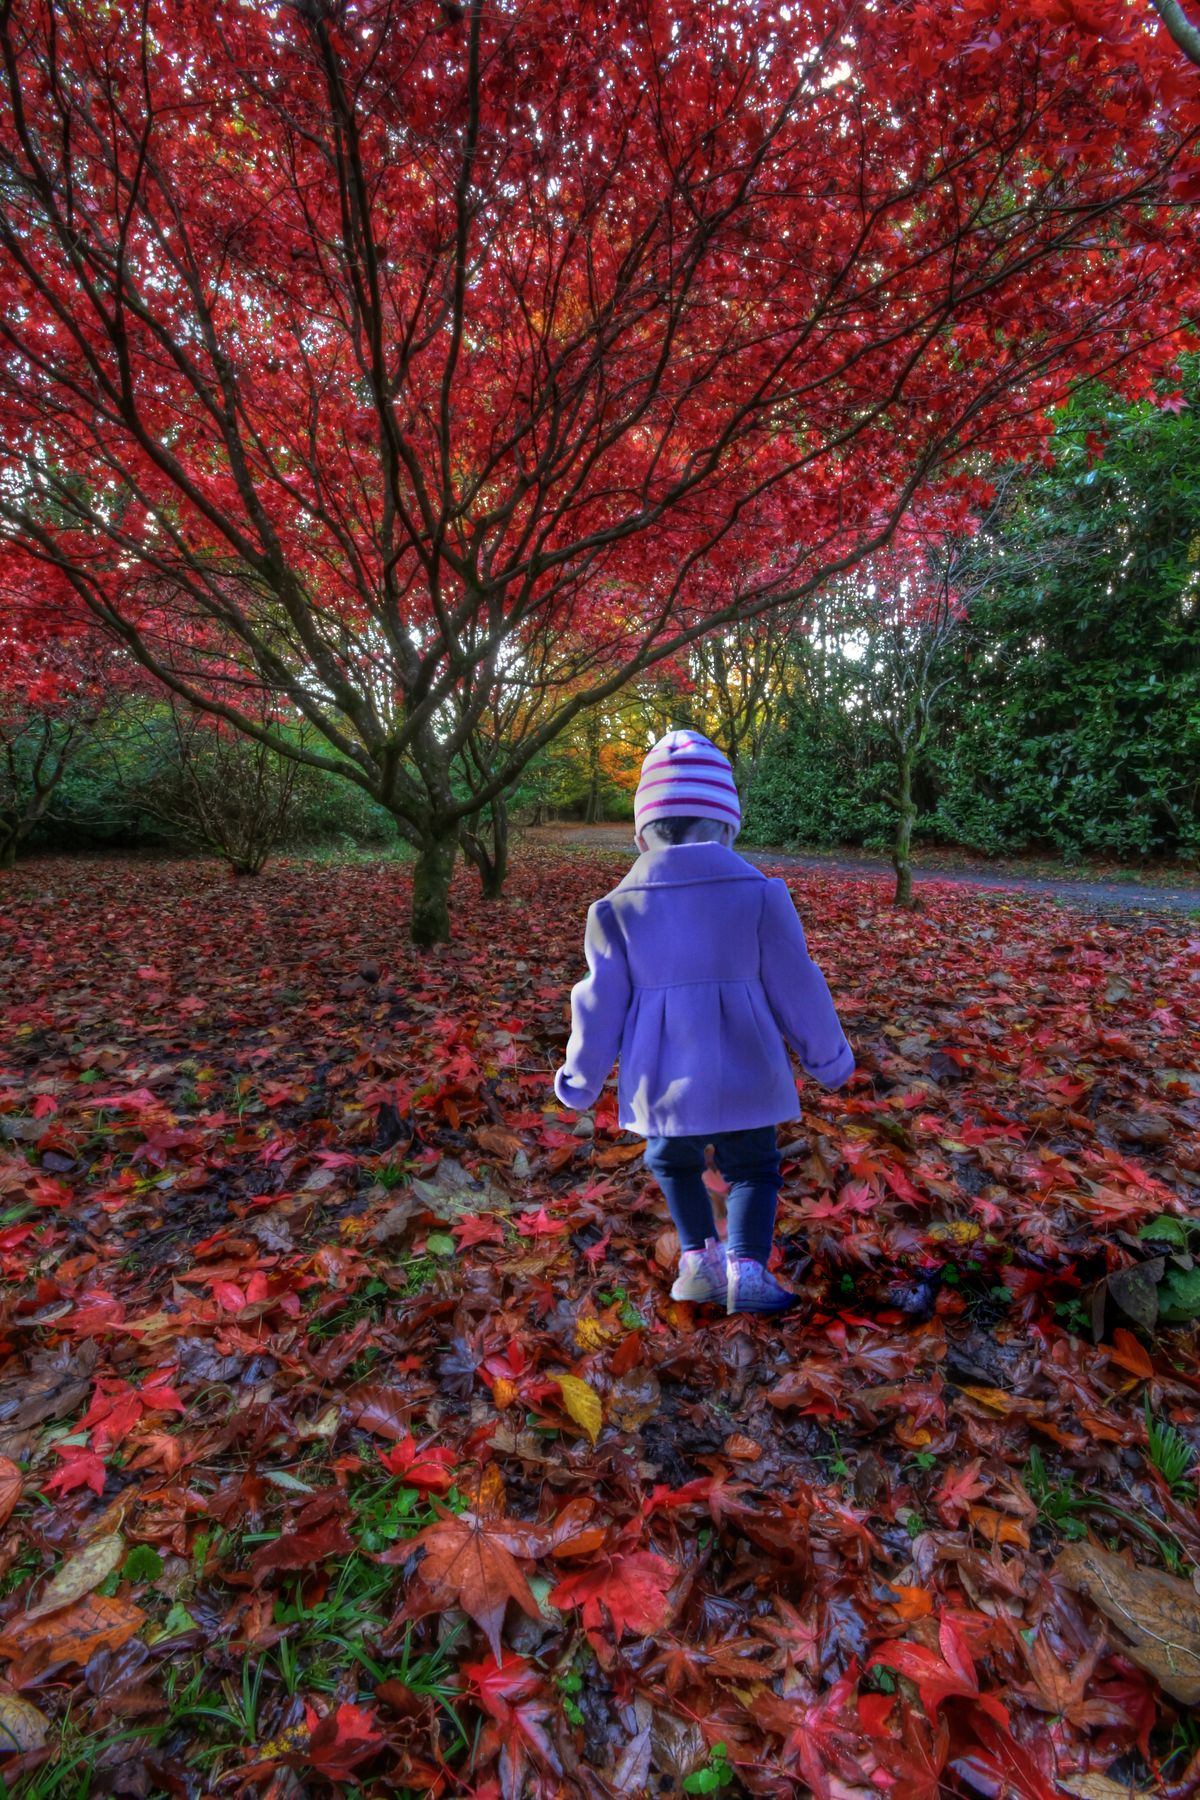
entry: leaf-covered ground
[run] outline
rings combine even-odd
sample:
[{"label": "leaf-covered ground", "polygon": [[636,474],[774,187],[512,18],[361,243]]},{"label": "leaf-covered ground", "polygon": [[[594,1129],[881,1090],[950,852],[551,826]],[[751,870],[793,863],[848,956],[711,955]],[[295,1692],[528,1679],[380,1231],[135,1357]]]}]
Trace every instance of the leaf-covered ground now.
[{"label": "leaf-covered ground", "polygon": [[601,1795],[687,1792],[907,1796],[1200,1791],[1200,1522],[1196,1501],[1200,1215],[1200,940],[1186,920],[1150,923],[939,886],[920,915],[896,915],[877,881],[788,878],[860,1059],[854,1085],[834,1096],[804,1085],[785,1145],[780,1264],[807,1304],[783,1324],[725,1317],[668,1300],[673,1240],[634,1143],[616,1132],[611,1098],[578,1122],[550,1100],[587,902],[612,883],[619,859],[532,855],[517,865],[507,903],[486,908],[462,877],[453,946],[423,954],[406,946],[403,868],[280,866],[245,884],[210,865],[85,860],[29,864],[5,883],[0,962],[6,1017],[0,1057],[0,1728],[7,1793],[33,1795]]}]

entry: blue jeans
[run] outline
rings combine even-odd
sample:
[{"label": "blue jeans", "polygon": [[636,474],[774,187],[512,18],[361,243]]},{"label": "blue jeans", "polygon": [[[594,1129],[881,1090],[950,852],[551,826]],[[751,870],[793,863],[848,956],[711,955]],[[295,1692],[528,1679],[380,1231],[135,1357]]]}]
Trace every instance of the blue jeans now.
[{"label": "blue jeans", "polygon": [[717,1235],[710,1197],[703,1183],[706,1144],[712,1143],[717,1166],[730,1187],[727,1202],[727,1248],[730,1256],[751,1258],[765,1264],[772,1248],[777,1196],[782,1181],[774,1126],[715,1134],[650,1138],[646,1146],[645,1163],[660,1184],[683,1250],[701,1249],[706,1239]]}]

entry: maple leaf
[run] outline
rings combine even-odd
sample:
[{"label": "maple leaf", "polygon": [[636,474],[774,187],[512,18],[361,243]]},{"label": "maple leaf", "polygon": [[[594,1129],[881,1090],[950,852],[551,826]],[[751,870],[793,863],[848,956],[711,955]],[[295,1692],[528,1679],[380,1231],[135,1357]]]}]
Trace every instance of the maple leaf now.
[{"label": "maple leaf", "polygon": [[907,1677],[915,1683],[928,1716],[935,1721],[942,1702],[951,1697],[969,1697],[1007,1728],[1009,1723],[1007,1710],[994,1696],[981,1694],[966,1634],[960,1622],[948,1614],[941,1621],[938,1634],[941,1654],[923,1644],[902,1640],[893,1641],[874,1651],[866,1667],[886,1666]]},{"label": "maple leaf", "polygon": [[498,1661],[463,1665],[461,1672],[467,1679],[467,1695],[487,1712],[494,1723],[490,1729],[489,1748],[499,1744],[501,1755],[501,1790],[504,1800],[517,1800],[523,1789],[523,1776],[528,1756],[558,1775],[562,1767],[545,1728],[551,1712],[544,1679],[526,1660],[507,1651]]},{"label": "maple leaf", "polygon": [[534,1237],[544,1235],[557,1235],[567,1232],[569,1228],[568,1221],[551,1218],[543,1205],[534,1213],[523,1213],[516,1218],[515,1223],[517,1231],[524,1236]]},{"label": "maple leaf", "polygon": [[98,1496],[103,1494],[106,1477],[106,1468],[102,1459],[95,1451],[79,1446],[56,1444],[53,1451],[63,1459],[62,1465],[44,1484],[45,1492],[65,1494],[80,1486],[90,1487]]},{"label": "maple leaf", "polygon": [[550,1592],[550,1604],[563,1611],[575,1607],[581,1608],[583,1623],[590,1637],[602,1634],[610,1623],[614,1641],[619,1643],[627,1631],[646,1637],[660,1630],[671,1612],[668,1594],[678,1572],[666,1559],[651,1551],[637,1550],[602,1558],[592,1567],[566,1577]]},{"label": "maple leaf", "polygon": [[392,1448],[378,1452],[380,1463],[392,1474],[407,1484],[426,1492],[444,1493],[454,1484],[452,1471],[456,1461],[455,1453],[449,1448],[426,1445],[418,1446],[411,1433],[407,1433]]},{"label": "maple leaf", "polygon": [[793,1659],[803,1666],[816,1663],[820,1649],[821,1635],[820,1623],[810,1617],[804,1617],[783,1596],[775,1595],[774,1602],[777,1619],[761,1618],[753,1621],[753,1628],[772,1641],[787,1653],[789,1661]]},{"label": "maple leaf", "polygon": [[381,1747],[384,1740],[375,1727],[376,1713],[374,1708],[364,1708],[349,1702],[343,1702],[321,1719],[310,1706],[305,1708],[305,1718],[310,1734],[306,1755],[302,1759],[320,1773],[334,1780],[349,1776],[357,1766]]},{"label": "maple leaf", "polygon": [[959,1470],[947,1469],[943,1475],[941,1483],[933,1496],[933,1501],[944,1521],[953,1527],[970,1509],[971,1503],[988,1489],[988,1481],[978,1479],[983,1459],[976,1458]]},{"label": "maple leaf", "polygon": [[504,1243],[504,1230],[498,1219],[485,1215],[468,1215],[456,1223],[452,1228],[452,1233],[457,1240],[460,1248],[464,1248],[481,1243]]},{"label": "maple leaf", "polygon": [[380,1562],[407,1562],[418,1546],[425,1551],[415,1576],[432,1608],[458,1606],[480,1625],[498,1662],[501,1657],[500,1633],[508,1600],[513,1600],[534,1620],[541,1616],[525,1575],[500,1538],[505,1522],[478,1518],[468,1512],[442,1519],[418,1532],[415,1537],[381,1555]]},{"label": "maple leaf", "polygon": [[310,1568],[329,1557],[348,1555],[356,1548],[340,1519],[333,1517],[325,1520],[310,1530],[283,1533],[276,1539],[260,1546],[251,1557],[249,1566],[254,1585],[259,1585],[268,1573],[278,1570],[293,1570]]}]

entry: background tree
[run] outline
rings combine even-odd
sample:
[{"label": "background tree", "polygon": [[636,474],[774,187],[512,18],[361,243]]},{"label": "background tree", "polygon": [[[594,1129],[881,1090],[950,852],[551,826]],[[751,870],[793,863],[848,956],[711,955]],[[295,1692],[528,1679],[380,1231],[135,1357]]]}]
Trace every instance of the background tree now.
[{"label": "background tree", "polygon": [[[1180,387],[1153,402],[1124,403],[1102,388],[1081,391],[1059,415],[1044,466],[1017,472],[986,528],[958,545],[954,589],[967,604],[954,611],[938,603],[916,622],[908,617],[903,568],[871,589],[868,571],[824,594],[798,647],[786,716],[769,739],[748,803],[748,832],[760,841],[884,847],[892,843],[894,816],[885,800],[896,756],[895,722],[911,716],[920,731],[921,695],[934,694],[910,783],[914,836],[992,853],[1048,849],[1066,856],[1196,856],[1200,841],[1200,371],[1188,357]],[[955,548],[951,533],[936,542],[928,582],[936,598],[945,550]]]},{"label": "background tree", "polygon": [[[422,942],[447,934],[447,885],[460,833],[579,714],[712,630],[804,598],[886,542],[914,495],[948,478],[964,453],[1004,456],[1038,438],[1049,406],[1082,374],[1120,370],[1134,392],[1172,358],[1179,307],[1192,288],[1196,127],[1169,43],[1097,0],[1082,34],[1071,15],[1017,6],[939,11],[805,2],[783,22],[758,4],[586,9],[570,23],[550,0],[515,9],[345,0],[267,8],[157,0],[137,16],[72,0],[9,0],[0,13],[6,105],[0,124],[0,255],[9,302],[0,329],[0,507],[8,549],[50,571],[171,691],[262,742],[351,780],[389,810],[417,849],[412,927]],[[513,663],[553,636],[570,678],[483,771],[463,752]],[[304,741],[256,718],[229,673],[247,664],[312,727]]]},{"label": "background tree", "polygon": [[252,738],[179,702],[142,713],[142,729],[150,738],[149,777],[138,783],[130,797],[133,803],[161,820],[173,837],[194,848],[221,857],[235,876],[259,875],[273,851],[289,839],[297,819],[304,772],[296,758],[277,754],[266,742]]},{"label": "background tree", "polygon": [[136,684],[137,666],[86,624],[71,632],[64,621],[61,633],[31,644],[6,627],[0,632],[0,868],[12,868],[22,846],[44,821],[65,777],[92,743],[96,724],[106,710],[112,718]]},{"label": "background tree", "polygon": [[1034,472],[1001,529],[992,578],[972,608],[943,728],[932,741],[929,763],[931,821],[941,836],[994,850],[1040,842],[1074,857],[1084,850],[1122,858],[1200,852],[1200,371],[1190,358],[1181,388],[1161,406],[1124,406],[1102,391],[1082,392],[1063,413],[1054,437],[1054,466]]}]

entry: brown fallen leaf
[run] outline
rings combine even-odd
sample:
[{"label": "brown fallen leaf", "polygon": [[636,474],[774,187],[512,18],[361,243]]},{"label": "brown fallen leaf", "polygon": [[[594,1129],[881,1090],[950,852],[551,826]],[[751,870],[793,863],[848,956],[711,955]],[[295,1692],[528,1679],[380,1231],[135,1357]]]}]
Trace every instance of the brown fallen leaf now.
[{"label": "brown fallen leaf", "polygon": [[426,1552],[415,1577],[436,1609],[460,1606],[482,1629],[498,1661],[501,1657],[500,1635],[507,1603],[511,1599],[536,1621],[541,1615],[524,1573],[499,1537],[505,1522],[479,1520],[468,1514],[444,1518],[379,1556],[382,1563],[406,1562],[418,1546]]},{"label": "brown fallen leaf", "polygon": [[64,1342],[52,1350],[34,1353],[30,1358],[30,1373],[0,1384],[0,1424],[5,1436],[74,1412],[90,1393],[90,1377],[98,1355],[94,1342],[88,1341],[77,1350]]},{"label": "brown fallen leaf", "polygon": [[119,1533],[113,1533],[88,1543],[83,1549],[60,1567],[32,1606],[25,1613],[26,1620],[37,1618],[71,1604],[94,1590],[120,1565],[125,1553],[125,1543]]},{"label": "brown fallen leaf", "polygon": [[597,1166],[605,1169],[629,1163],[644,1155],[645,1145],[642,1141],[631,1144],[616,1144],[594,1152],[594,1161]]},{"label": "brown fallen leaf", "polygon": [[268,1573],[310,1568],[331,1556],[345,1556],[356,1548],[340,1518],[327,1517],[308,1530],[286,1532],[276,1539],[261,1546],[250,1559],[249,1567],[255,1586],[259,1585]]},{"label": "brown fallen leaf", "polygon": [[1054,1562],[1054,1570],[1068,1587],[1089,1597],[1115,1629],[1120,1649],[1155,1679],[1170,1696],[1185,1705],[1200,1705],[1200,1597],[1190,1583],[1156,1570],[1139,1567],[1091,1543],[1067,1545]]},{"label": "brown fallen leaf", "polygon": [[39,1750],[45,1746],[50,1730],[50,1720],[34,1705],[14,1694],[0,1694],[0,1757],[15,1751]]},{"label": "brown fallen leaf", "polygon": [[412,1410],[412,1400],[400,1390],[375,1383],[364,1383],[351,1390],[346,1396],[346,1403],[351,1421],[362,1429],[389,1440],[398,1442],[406,1435]]},{"label": "brown fallen leaf", "polygon": [[33,1619],[21,1614],[11,1620],[0,1637],[0,1654],[44,1665],[54,1662],[84,1665],[97,1650],[118,1648],[139,1630],[147,1617],[142,1609],[125,1600],[91,1594],[73,1605]]},{"label": "brown fallen leaf", "polygon": [[993,1387],[968,1385],[961,1388],[962,1393],[990,1410],[1007,1416],[1013,1414],[1038,1415],[1045,1411],[1045,1403],[1024,1398]]},{"label": "brown fallen leaf", "polygon": [[514,1133],[503,1128],[491,1126],[485,1126],[476,1129],[473,1135],[477,1144],[485,1151],[508,1162],[512,1160],[523,1147],[521,1139]]},{"label": "brown fallen leaf", "polygon": [[1013,1544],[1025,1550],[1030,1549],[1030,1538],[1028,1532],[1019,1520],[994,1508],[972,1504],[967,1511],[971,1526],[991,1543]]},{"label": "brown fallen leaf", "polygon": [[1058,1787],[1078,1800],[1153,1800],[1153,1791],[1132,1786],[1128,1783],[1114,1780],[1103,1774],[1090,1772],[1056,1776]]},{"label": "brown fallen leaf", "polygon": [[23,1477],[18,1466],[7,1457],[0,1457],[0,1527],[6,1524],[21,1496],[23,1485]]}]

